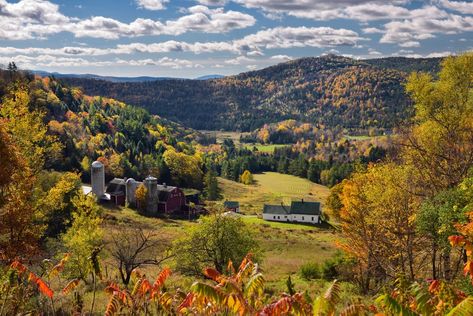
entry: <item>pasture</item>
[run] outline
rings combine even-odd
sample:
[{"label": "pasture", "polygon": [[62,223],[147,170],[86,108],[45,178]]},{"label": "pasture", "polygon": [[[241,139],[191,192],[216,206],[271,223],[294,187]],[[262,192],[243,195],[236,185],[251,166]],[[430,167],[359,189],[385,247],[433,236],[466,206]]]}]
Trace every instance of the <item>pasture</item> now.
[{"label": "pasture", "polygon": [[285,204],[290,204],[291,200],[298,200],[303,199],[309,201],[318,201],[324,204],[325,200],[329,194],[329,188],[312,182],[306,179],[300,178],[295,176],[282,174],[274,172],[267,172],[259,174],[254,174],[255,184],[251,185],[244,185],[240,183],[221,178],[218,179],[224,199],[240,201],[240,208],[243,213],[252,215],[261,214],[262,209],[264,204],[279,204],[282,202]]}]

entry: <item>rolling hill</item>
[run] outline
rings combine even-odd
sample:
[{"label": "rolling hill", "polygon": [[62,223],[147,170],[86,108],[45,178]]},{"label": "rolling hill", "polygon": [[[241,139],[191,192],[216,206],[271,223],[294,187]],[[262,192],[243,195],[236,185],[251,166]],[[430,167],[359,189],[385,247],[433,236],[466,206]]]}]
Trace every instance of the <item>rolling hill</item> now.
[{"label": "rolling hill", "polygon": [[441,58],[425,59],[393,58],[366,60],[357,60],[339,56],[329,55],[324,57],[298,59],[263,69],[226,77],[206,80],[173,79],[141,82],[115,82],[83,78],[61,78],[65,82],[74,86],[80,86],[88,95],[100,95],[114,98],[133,105],[144,107],[151,112],[196,129],[214,129],[251,131],[267,123],[277,122],[286,119],[294,119],[315,124],[322,124],[329,127],[340,126],[353,129],[366,129],[372,127],[391,129],[412,115],[411,102],[404,93],[403,84],[410,71],[426,71],[434,73],[438,70]]}]

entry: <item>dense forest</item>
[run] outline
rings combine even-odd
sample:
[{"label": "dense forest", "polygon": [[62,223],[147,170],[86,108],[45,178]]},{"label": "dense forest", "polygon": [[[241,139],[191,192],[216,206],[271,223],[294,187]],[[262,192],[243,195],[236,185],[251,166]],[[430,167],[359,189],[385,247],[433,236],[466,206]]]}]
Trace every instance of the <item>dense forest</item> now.
[{"label": "dense forest", "polygon": [[81,86],[87,94],[107,96],[137,106],[145,107],[153,114],[157,114],[195,129],[230,130],[252,131],[266,123],[273,123],[287,119],[294,119],[315,124],[323,124],[329,127],[341,127],[366,130],[370,128],[391,129],[412,116],[412,105],[403,88],[408,72],[415,70],[434,72],[439,68],[440,59],[418,59],[396,58],[365,60],[360,61],[343,57],[330,55],[316,58],[304,58],[284,63],[264,69],[218,79],[204,80],[163,80],[151,82],[115,83],[110,81],[74,78],[62,78],[61,80],[73,86]]}]

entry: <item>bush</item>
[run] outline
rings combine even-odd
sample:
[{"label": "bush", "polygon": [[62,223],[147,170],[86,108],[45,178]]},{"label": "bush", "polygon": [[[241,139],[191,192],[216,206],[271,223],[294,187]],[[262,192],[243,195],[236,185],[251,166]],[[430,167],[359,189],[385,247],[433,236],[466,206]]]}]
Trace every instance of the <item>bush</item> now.
[{"label": "bush", "polygon": [[307,280],[317,279],[321,277],[321,271],[319,265],[320,264],[309,262],[301,266],[301,271],[300,271],[302,278],[306,279]]},{"label": "bush", "polygon": [[323,279],[328,280],[332,280],[338,277],[338,267],[341,263],[341,260],[338,258],[331,258],[333,259],[326,260],[322,265],[320,268],[320,274]]}]

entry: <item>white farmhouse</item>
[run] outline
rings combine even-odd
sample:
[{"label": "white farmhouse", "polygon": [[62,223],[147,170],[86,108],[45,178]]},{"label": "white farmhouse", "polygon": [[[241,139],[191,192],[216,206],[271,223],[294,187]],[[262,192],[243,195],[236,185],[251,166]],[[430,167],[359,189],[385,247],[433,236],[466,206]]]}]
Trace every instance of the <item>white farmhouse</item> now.
[{"label": "white farmhouse", "polygon": [[277,205],[271,205],[265,204],[263,210],[263,219],[268,221],[291,222],[309,223],[316,224],[321,222],[321,206],[319,202],[307,202],[303,200],[299,201],[292,201],[291,206]]}]

